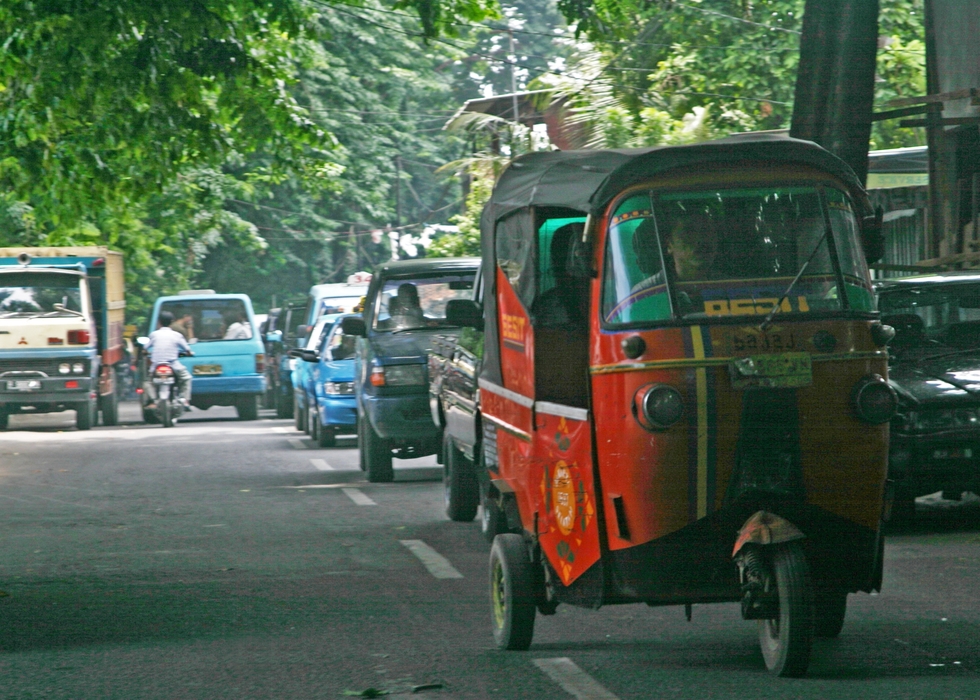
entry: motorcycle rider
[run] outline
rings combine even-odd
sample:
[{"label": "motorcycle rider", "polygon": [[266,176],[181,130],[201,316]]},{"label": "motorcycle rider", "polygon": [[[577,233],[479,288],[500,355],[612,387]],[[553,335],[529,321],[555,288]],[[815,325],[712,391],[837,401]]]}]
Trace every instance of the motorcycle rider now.
[{"label": "motorcycle rider", "polygon": [[184,336],[170,327],[174,320],[174,315],[168,311],[161,311],[158,317],[159,328],[150,334],[145,350],[150,351],[151,369],[161,364],[167,364],[171,366],[175,375],[179,399],[186,409],[190,404],[192,377],[190,373],[178,360],[181,351],[189,356],[194,356]]}]

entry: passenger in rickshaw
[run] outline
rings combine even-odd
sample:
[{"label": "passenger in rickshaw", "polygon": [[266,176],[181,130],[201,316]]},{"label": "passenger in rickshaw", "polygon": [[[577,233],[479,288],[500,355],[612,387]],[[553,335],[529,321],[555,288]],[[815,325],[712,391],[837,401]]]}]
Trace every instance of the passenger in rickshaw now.
[{"label": "passenger in rickshaw", "polygon": [[554,328],[569,327],[584,328],[587,324],[588,280],[579,278],[570,274],[569,267],[575,253],[574,245],[577,240],[581,240],[585,223],[575,222],[560,227],[554,232],[550,246],[550,259],[554,284],[552,288],[540,295],[533,305],[532,310],[536,327],[545,328]]}]

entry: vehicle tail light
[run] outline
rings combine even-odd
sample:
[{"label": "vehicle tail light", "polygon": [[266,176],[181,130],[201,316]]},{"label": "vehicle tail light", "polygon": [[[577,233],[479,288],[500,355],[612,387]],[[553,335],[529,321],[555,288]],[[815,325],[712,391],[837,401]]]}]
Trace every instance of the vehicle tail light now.
[{"label": "vehicle tail light", "polygon": [[255,356],[255,368],[257,373],[264,373],[266,365],[265,361],[265,357],[264,353],[257,353]]},{"label": "vehicle tail light", "polygon": [[386,385],[386,380],[383,367],[374,367],[371,374],[370,383],[377,387]]},{"label": "vehicle tail light", "polygon": [[65,388],[68,389],[76,389],[80,386],[79,385],[77,380],[70,380],[65,382]]},{"label": "vehicle tail light", "polygon": [[85,345],[89,344],[91,336],[89,330],[80,329],[82,330],[72,330],[68,331],[67,336],[68,343],[74,345]]},{"label": "vehicle tail light", "polygon": [[863,420],[874,425],[886,423],[894,417],[897,410],[898,401],[895,392],[883,377],[873,373],[861,379],[856,385],[853,393],[853,397],[856,413]]},{"label": "vehicle tail light", "polygon": [[154,376],[159,377],[168,377],[173,375],[173,369],[168,365],[160,365],[155,368],[154,372]]}]

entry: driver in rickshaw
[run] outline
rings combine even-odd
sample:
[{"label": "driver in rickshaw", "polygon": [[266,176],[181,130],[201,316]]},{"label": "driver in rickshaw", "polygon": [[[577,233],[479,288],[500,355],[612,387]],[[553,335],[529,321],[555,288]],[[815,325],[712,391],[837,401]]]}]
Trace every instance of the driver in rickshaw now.
[{"label": "driver in rickshaw", "polygon": [[[688,215],[675,221],[665,242],[665,251],[668,264],[672,264],[677,281],[699,281],[714,277],[718,245],[717,234],[711,217],[700,215]],[[633,234],[632,243],[640,271],[649,276],[632,287],[632,294],[665,283],[665,276],[661,261],[657,238],[657,227],[653,218],[647,218],[639,225]]]}]

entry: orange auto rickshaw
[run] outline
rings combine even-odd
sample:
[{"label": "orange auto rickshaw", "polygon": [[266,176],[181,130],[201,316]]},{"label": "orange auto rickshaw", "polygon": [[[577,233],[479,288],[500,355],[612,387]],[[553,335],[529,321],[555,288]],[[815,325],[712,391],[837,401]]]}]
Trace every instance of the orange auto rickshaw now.
[{"label": "orange auto rickshaw", "polygon": [[493,540],[490,562],[492,623],[499,648],[528,649],[537,612],[550,615],[560,602],[594,608],[611,604],[686,605],[739,602],[743,618],[757,621],[766,666],[778,676],[804,675],[814,636],[835,637],[843,625],[848,593],[877,591],[881,586],[888,429],[897,398],[888,384],[886,344],[895,332],[879,321],[867,265],[882,254],[881,214],[872,210],[861,184],[846,164],[815,144],[772,134],[748,134],[702,144],[641,150],[541,152],[518,157],[501,176],[482,217],[485,341],[479,388],[489,507],[500,509],[501,532]]}]

